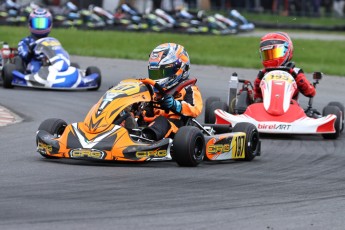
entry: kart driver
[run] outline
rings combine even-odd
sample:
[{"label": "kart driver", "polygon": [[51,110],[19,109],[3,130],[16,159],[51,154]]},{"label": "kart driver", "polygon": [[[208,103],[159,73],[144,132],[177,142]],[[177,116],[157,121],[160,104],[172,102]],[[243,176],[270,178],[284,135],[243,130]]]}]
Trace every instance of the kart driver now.
[{"label": "kart driver", "polygon": [[18,53],[24,62],[25,66],[27,66],[28,71],[37,72],[41,66],[40,56],[34,53],[34,42],[41,38],[47,37],[51,30],[52,26],[52,17],[51,13],[47,10],[42,8],[38,8],[31,12],[29,16],[28,23],[31,34],[21,40],[18,44]]},{"label": "kart driver", "polygon": [[290,38],[287,33],[281,32],[273,32],[265,35],[261,38],[259,51],[264,69],[260,71],[256,78],[254,82],[254,98],[255,102],[262,102],[262,93],[260,87],[260,82],[264,75],[268,72],[267,68],[287,67],[296,74],[295,79],[298,89],[292,98],[297,99],[299,90],[305,97],[314,97],[316,93],[314,86],[308,81],[302,69],[295,67],[295,63],[291,62],[293,55],[293,44]]},{"label": "kart driver", "polygon": [[143,118],[145,122],[149,123],[149,126],[143,130],[143,136],[150,139],[159,140],[165,137],[172,137],[177,131],[179,127],[183,126],[186,122],[185,117],[191,117],[195,118],[201,114],[203,105],[201,93],[196,85],[196,79],[189,79],[190,71],[190,62],[188,54],[184,47],[178,44],[172,43],[166,43],[158,46],[152,51],[149,57],[148,72],[149,78],[156,81],[165,91],[167,94],[164,98],[156,91],[154,95],[155,98],[161,100],[161,106],[162,107],[144,111]]}]

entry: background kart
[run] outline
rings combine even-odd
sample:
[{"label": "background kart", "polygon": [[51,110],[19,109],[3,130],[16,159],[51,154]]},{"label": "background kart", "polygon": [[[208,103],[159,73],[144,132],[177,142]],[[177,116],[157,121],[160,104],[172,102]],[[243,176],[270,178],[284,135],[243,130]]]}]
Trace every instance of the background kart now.
[{"label": "background kart", "polygon": [[[206,103],[205,121],[218,124],[230,124],[234,125],[239,122],[249,122],[255,125],[261,133],[284,134],[321,134],[326,139],[334,139],[338,138],[344,127],[344,105],[339,102],[331,102],[323,109],[322,114],[312,107],[312,98],[310,98],[307,109],[303,109],[293,97],[297,87],[294,77],[290,73],[294,75],[293,71],[288,72],[287,68],[281,68],[277,69],[273,69],[264,76],[260,85],[263,96],[263,102],[257,103],[253,103],[253,89],[251,83],[245,80],[239,80],[237,74],[231,76],[228,99],[228,103],[223,102],[218,98],[209,98]],[[322,77],[321,73],[315,72],[313,76],[314,82],[314,88]]]},{"label": "background kart", "polygon": [[8,44],[9,43],[4,42],[0,42],[0,43],[2,46],[1,50],[0,51],[0,83],[2,83],[2,70],[4,65],[8,63],[14,63],[14,58],[17,54],[17,49],[15,48],[10,48]]},{"label": "background kart", "polygon": [[5,64],[2,70],[3,88],[12,88],[16,86],[55,89],[84,89],[97,90],[101,84],[101,71],[96,67],[92,66],[84,70],[79,69],[79,65],[75,63],[70,63],[69,55],[63,48],[57,39],[50,37],[48,37],[37,40],[33,45],[35,54],[40,57],[39,60],[33,58],[27,67],[19,56],[14,57],[14,62]]},{"label": "background kart", "polygon": [[[46,158],[63,158],[137,162],[171,160],[175,160],[179,166],[196,166],[203,160],[245,160],[249,161],[260,154],[260,143],[258,131],[254,125],[247,123],[240,123],[232,128],[228,125],[201,125],[195,119],[185,117],[185,126],[181,127],[173,138],[166,138],[156,141],[141,136],[143,127],[139,127],[131,114],[141,114],[141,110],[149,106],[156,107],[158,102],[153,101],[153,90],[152,85],[164,95],[166,95],[162,88],[154,81],[149,79],[136,80],[130,79],[121,82],[116,86],[109,89],[91,109],[83,121],[69,124],[62,120],[53,118],[43,121],[39,127],[36,136],[37,151]],[[193,79],[182,85],[194,84],[197,80]]]}]

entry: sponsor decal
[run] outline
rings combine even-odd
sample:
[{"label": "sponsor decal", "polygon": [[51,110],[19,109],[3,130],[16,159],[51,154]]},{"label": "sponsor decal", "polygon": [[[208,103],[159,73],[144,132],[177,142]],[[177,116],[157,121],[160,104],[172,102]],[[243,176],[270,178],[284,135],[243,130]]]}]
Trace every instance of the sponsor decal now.
[{"label": "sponsor decal", "polygon": [[258,124],[258,129],[267,130],[282,130],[289,131],[292,126],[293,125],[283,124]]},{"label": "sponsor decal", "polygon": [[213,154],[220,154],[225,153],[230,151],[230,144],[214,144],[216,145],[212,145],[208,146],[207,152]]},{"label": "sponsor decal", "polygon": [[45,153],[48,152],[52,152],[52,146],[50,145],[44,144],[46,143],[38,142],[38,148],[37,148],[39,152]]},{"label": "sponsor decal", "polygon": [[78,148],[80,149],[74,149],[69,152],[71,158],[85,158],[100,159],[104,159],[106,155],[105,152],[99,150],[91,149],[84,149]]},{"label": "sponsor decal", "polygon": [[136,157],[139,158],[144,158],[161,157],[166,157],[167,155],[167,150],[154,150],[150,151],[137,151],[136,153]]},{"label": "sponsor decal", "polygon": [[232,158],[236,159],[237,158],[244,158],[245,156],[245,140],[246,136],[244,135],[238,135],[234,137],[231,144],[232,144]]},{"label": "sponsor decal", "polygon": [[285,72],[281,71],[275,71],[277,72],[267,74],[265,77],[265,80],[269,81],[270,80],[276,80],[289,81],[287,82],[292,83],[294,79],[293,79],[291,75]]},{"label": "sponsor decal", "polygon": [[59,42],[56,40],[45,40],[47,41],[43,41],[42,44],[42,45],[47,46],[60,46],[61,45],[60,42]]}]

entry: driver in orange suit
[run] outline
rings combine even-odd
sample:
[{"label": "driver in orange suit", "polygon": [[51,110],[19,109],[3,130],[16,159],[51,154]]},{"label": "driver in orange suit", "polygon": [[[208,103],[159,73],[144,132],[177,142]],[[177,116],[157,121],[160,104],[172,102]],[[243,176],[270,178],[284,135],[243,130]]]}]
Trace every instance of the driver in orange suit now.
[{"label": "driver in orange suit", "polygon": [[201,114],[203,105],[201,93],[196,85],[196,79],[189,79],[190,71],[190,62],[188,54],[182,45],[172,43],[167,43],[157,46],[151,53],[149,59],[148,71],[149,79],[155,80],[166,92],[168,94],[162,98],[159,92],[155,92],[154,96],[157,100],[161,101],[160,108],[155,108],[150,111],[145,111],[143,118],[145,122],[149,123],[148,127],[143,130],[143,136],[150,139],[159,140],[165,137],[172,137],[177,131],[179,127],[185,125],[187,116],[188,117],[196,118]]}]

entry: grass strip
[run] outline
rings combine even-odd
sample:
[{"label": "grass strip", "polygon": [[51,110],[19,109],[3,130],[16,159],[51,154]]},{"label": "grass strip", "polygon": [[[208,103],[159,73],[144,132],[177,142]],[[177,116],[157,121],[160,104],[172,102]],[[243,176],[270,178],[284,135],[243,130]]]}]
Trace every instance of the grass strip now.
[{"label": "grass strip", "polygon": [[[214,65],[221,66],[251,68],[261,69],[261,64],[258,50],[259,38],[255,37],[240,37],[235,35],[225,36],[201,35],[189,35],[165,33],[133,32],[116,31],[86,30],[68,29],[54,28],[50,36],[57,38],[71,55],[89,56],[115,58],[144,60],[148,60],[148,56],[152,49],[161,43],[170,42],[178,43],[184,46],[189,54],[192,64]],[[303,68],[305,72],[321,71],[327,75],[338,75],[345,76],[345,69],[343,64],[343,60],[345,45],[345,41],[330,41],[298,39],[294,39],[294,60],[299,68]],[[1,39],[7,42],[12,46],[16,46],[20,39],[28,35],[28,27],[16,27],[0,26]]]}]

